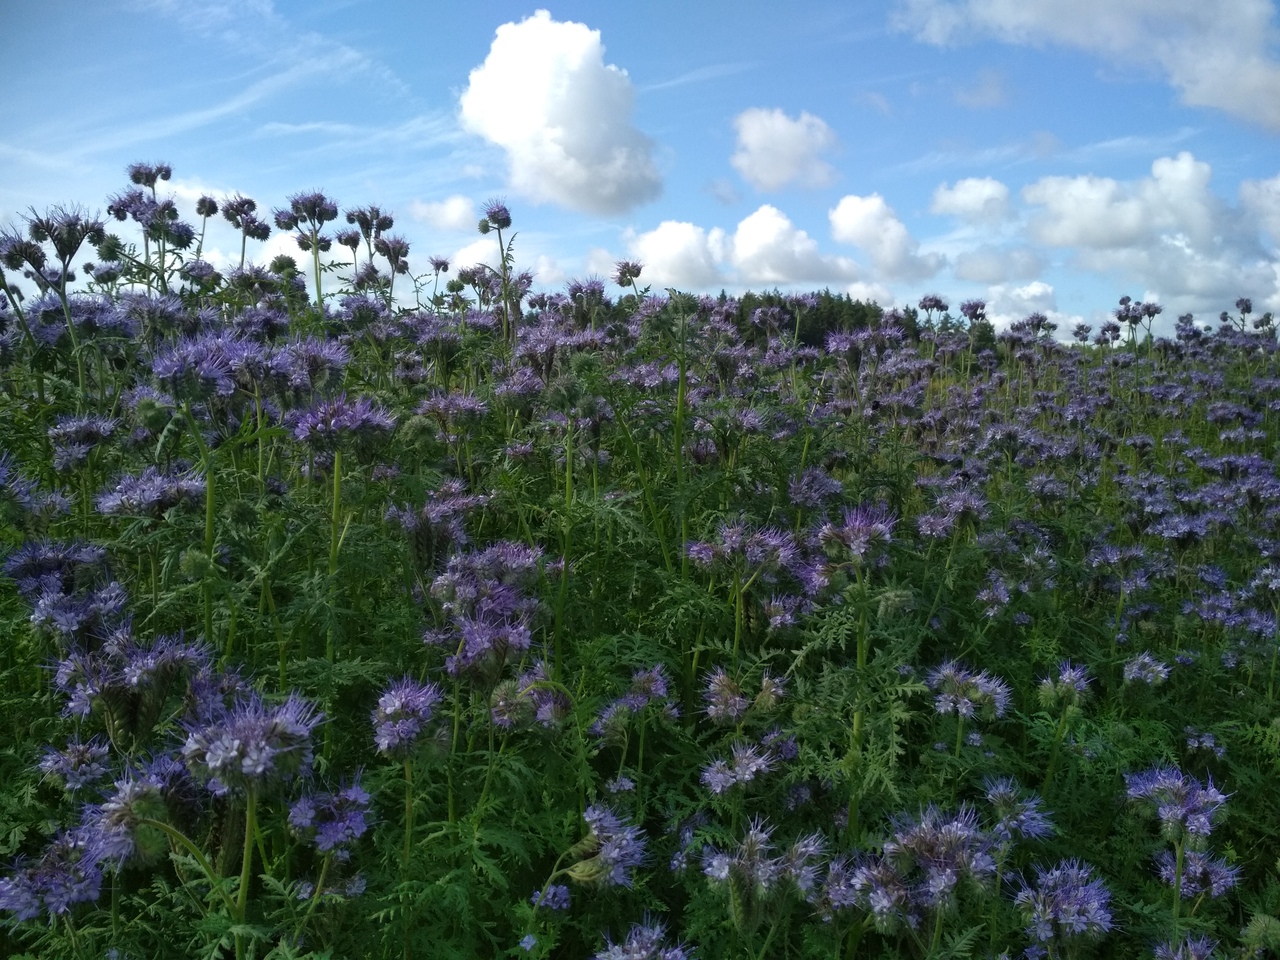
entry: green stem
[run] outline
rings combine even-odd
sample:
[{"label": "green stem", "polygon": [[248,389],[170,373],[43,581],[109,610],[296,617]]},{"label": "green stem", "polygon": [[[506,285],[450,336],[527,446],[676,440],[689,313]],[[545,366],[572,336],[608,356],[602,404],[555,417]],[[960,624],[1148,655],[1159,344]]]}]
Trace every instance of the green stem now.
[{"label": "green stem", "polygon": [[404,760],[405,788],[405,832],[402,859],[402,870],[407,873],[411,852],[411,846],[413,826],[413,782],[411,761],[407,756]]},{"label": "green stem", "polygon": [[[251,789],[248,794],[245,819],[245,831],[240,880],[234,917],[236,923],[243,924],[246,910],[252,870],[253,848],[254,836],[257,828],[256,819],[257,794]],[[239,937],[237,943],[237,956],[241,954]]]},{"label": "green stem", "polygon": [[341,513],[342,465],[342,448],[335,448],[333,470],[333,499],[331,515],[331,538],[328,567],[328,574],[330,586],[330,618],[326,647],[326,659],[331,665],[334,661],[334,636],[335,632],[333,619],[337,588],[336,576],[338,555],[341,539],[340,527]]},{"label": "green stem", "polygon": [[163,832],[174,842],[183,847],[196,861],[213,888],[218,891],[230,914],[235,915],[235,905],[221,884],[211,864],[201,850],[185,835],[167,823],[149,818],[141,817],[137,821],[139,825],[150,826]]}]

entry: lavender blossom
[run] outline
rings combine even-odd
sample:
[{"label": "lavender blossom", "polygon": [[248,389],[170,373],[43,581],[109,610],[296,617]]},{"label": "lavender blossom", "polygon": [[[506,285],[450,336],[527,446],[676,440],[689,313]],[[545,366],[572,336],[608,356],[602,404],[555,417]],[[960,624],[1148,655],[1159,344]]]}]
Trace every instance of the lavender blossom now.
[{"label": "lavender blossom", "polygon": [[1214,786],[1211,778],[1204,784],[1173,767],[1157,767],[1141,773],[1126,775],[1126,790],[1128,798],[1153,804],[1166,838],[1172,841],[1179,841],[1186,837],[1202,840],[1210,835],[1214,819],[1224,806],[1227,797]]},{"label": "lavender blossom", "polygon": [[362,788],[358,772],[350,782],[331,792],[306,794],[291,805],[288,822],[294,833],[313,842],[317,851],[324,854],[333,854],[340,862],[349,859],[352,845],[367,831],[371,796]]},{"label": "lavender blossom", "polygon": [[147,466],[139,475],[126,475],[117,480],[115,486],[107,489],[98,496],[96,503],[97,511],[106,516],[145,516],[158,519],[169,509],[204,497],[207,488],[204,478],[194,473],[163,473],[154,466]]},{"label": "lavender blossom", "polygon": [[694,954],[681,943],[671,947],[665,942],[666,928],[662,923],[647,922],[633,925],[622,943],[616,944],[609,940],[605,949],[595,954],[594,960],[693,960]]},{"label": "lavender blossom", "polygon": [[266,706],[256,694],[250,694],[210,723],[191,725],[182,751],[184,760],[194,776],[206,782],[210,791],[218,796],[259,792],[276,782],[288,780],[308,770],[312,761],[311,732],[322,721],[322,714],[295,695],[275,707]]},{"label": "lavender blossom", "polygon": [[633,881],[632,871],[645,862],[645,837],[641,827],[625,823],[609,807],[594,805],[587,807],[584,816],[589,833],[577,848],[589,855],[568,869],[567,874],[577,882],[606,886],[631,886]]},{"label": "lavender blossom", "polygon": [[444,696],[438,685],[430,682],[421,685],[407,676],[391,683],[380,696],[377,707],[372,713],[375,745],[380,753],[390,756],[402,757],[408,754],[425,726],[432,718],[435,707]]},{"label": "lavender blossom", "polygon": [[109,746],[97,738],[84,743],[77,738],[71,740],[63,750],[59,751],[48,747],[39,765],[40,770],[60,783],[67,792],[73,793],[85,786],[101,780],[109,770],[103,762],[110,754]]},{"label": "lavender blossom", "polygon": [[1008,685],[984,672],[974,673],[955,661],[947,661],[929,672],[927,683],[930,688],[939,691],[934,701],[936,711],[942,715],[954,713],[962,719],[971,718],[980,707],[996,718],[1002,717],[1007,709],[1011,694]]},{"label": "lavender blossom", "polygon": [[1074,664],[1069,660],[1064,660],[1059,664],[1057,676],[1042,677],[1039,687],[1039,698],[1041,705],[1047,709],[1055,709],[1078,706],[1088,697],[1090,678],[1087,668]]},{"label": "lavender blossom", "polygon": [[1035,867],[1036,885],[1026,885],[1015,895],[1014,902],[1027,921],[1026,934],[1040,943],[1056,942],[1075,937],[1098,938],[1111,929],[1110,894],[1101,880],[1093,879],[1092,867],[1075,860],[1064,860],[1051,869]]}]

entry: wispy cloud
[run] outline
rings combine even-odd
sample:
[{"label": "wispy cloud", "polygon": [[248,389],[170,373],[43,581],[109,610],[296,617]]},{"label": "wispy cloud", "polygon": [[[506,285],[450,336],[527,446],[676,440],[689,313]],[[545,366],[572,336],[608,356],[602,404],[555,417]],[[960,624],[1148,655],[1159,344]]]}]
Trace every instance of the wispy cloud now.
[{"label": "wispy cloud", "polygon": [[755,69],[759,64],[751,62],[731,62],[700,67],[668,80],[637,87],[638,92],[645,93],[676,88],[691,84],[704,82],[738,74]]}]

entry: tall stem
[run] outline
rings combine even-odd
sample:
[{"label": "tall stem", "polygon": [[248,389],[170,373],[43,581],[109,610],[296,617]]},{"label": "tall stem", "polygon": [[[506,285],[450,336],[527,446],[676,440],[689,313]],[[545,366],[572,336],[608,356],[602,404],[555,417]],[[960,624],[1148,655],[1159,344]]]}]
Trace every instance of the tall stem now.
[{"label": "tall stem", "polygon": [[[340,446],[335,450],[333,469],[333,501],[331,515],[331,538],[328,567],[331,603],[330,617],[334,616],[333,609],[337,591],[336,575],[338,555],[341,539],[341,527],[342,451]],[[331,618],[328,631],[326,649],[326,658],[329,663],[334,663],[334,652],[335,628]]]},{"label": "tall stem", "polygon": [[[249,885],[252,873],[253,842],[256,829],[256,810],[257,796],[255,791],[249,790],[245,818],[245,832],[240,881],[233,920],[237,925],[243,925],[247,905]],[[244,950],[244,935],[236,934],[236,952],[237,960],[243,960]]]}]

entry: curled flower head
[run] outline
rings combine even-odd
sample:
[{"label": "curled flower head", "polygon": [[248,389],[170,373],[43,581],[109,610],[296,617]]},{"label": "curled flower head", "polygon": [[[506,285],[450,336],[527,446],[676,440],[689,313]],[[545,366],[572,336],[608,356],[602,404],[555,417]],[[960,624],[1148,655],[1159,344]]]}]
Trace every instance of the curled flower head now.
[{"label": "curled flower head", "polygon": [[352,781],[333,791],[307,794],[291,805],[288,821],[293,832],[312,841],[317,851],[327,854],[332,852],[340,861],[350,857],[350,847],[368,830],[368,819],[371,797],[360,785],[360,775],[356,774]]},{"label": "curled flower head", "polygon": [[312,706],[293,694],[277,706],[267,706],[255,693],[247,696],[207,724],[192,725],[182,751],[188,769],[216,795],[259,792],[274,783],[291,779],[310,768],[313,756],[311,733],[323,718]]},{"label": "curled flower head", "polygon": [[379,752],[391,756],[402,756],[407,754],[432,716],[443,695],[438,685],[431,683],[420,684],[407,677],[390,684],[380,696],[377,707],[372,713],[375,744]]},{"label": "curled flower head", "polygon": [[1213,822],[1225,804],[1227,797],[1214,786],[1211,778],[1204,784],[1172,767],[1157,767],[1141,773],[1125,775],[1127,794],[1130,799],[1152,803],[1161,822],[1162,830],[1168,839],[1176,841],[1188,836],[1202,840],[1211,834]]},{"label": "curled flower head", "polygon": [[1051,869],[1036,867],[1036,885],[1025,885],[1015,897],[1014,903],[1020,909],[1027,923],[1026,932],[1029,937],[1042,943],[1065,938],[1083,937],[1094,938],[1101,936],[1111,929],[1110,893],[1102,882],[1093,877],[1092,867],[1075,860],[1064,860]]},{"label": "curled flower head", "polygon": [[1008,706],[1011,694],[1008,685],[983,671],[974,673],[955,661],[947,661],[931,671],[927,678],[928,686],[938,692],[934,702],[937,713],[944,715],[955,712],[962,720],[974,716],[980,707],[996,718],[1002,717]]},{"label": "curled flower head", "polygon": [[1170,672],[1169,666],[1154,658],[1149,652],[1145,651],[1127,662],[1124,668],[1123,675],[1125,682],[1138,682],[1153,686],[1163,683],[1168,677]]},{"label": "curled flower head", "polygon": [[642,828],[625,822],[608,806],[592,805],[585,810],[584,817],[588,830],[588,836],[576,846],[575,851],[583,857],[567,871],[569,876],[577,882],[606,886],[631,886],[633,870],[645,862],[645,837]]}]

